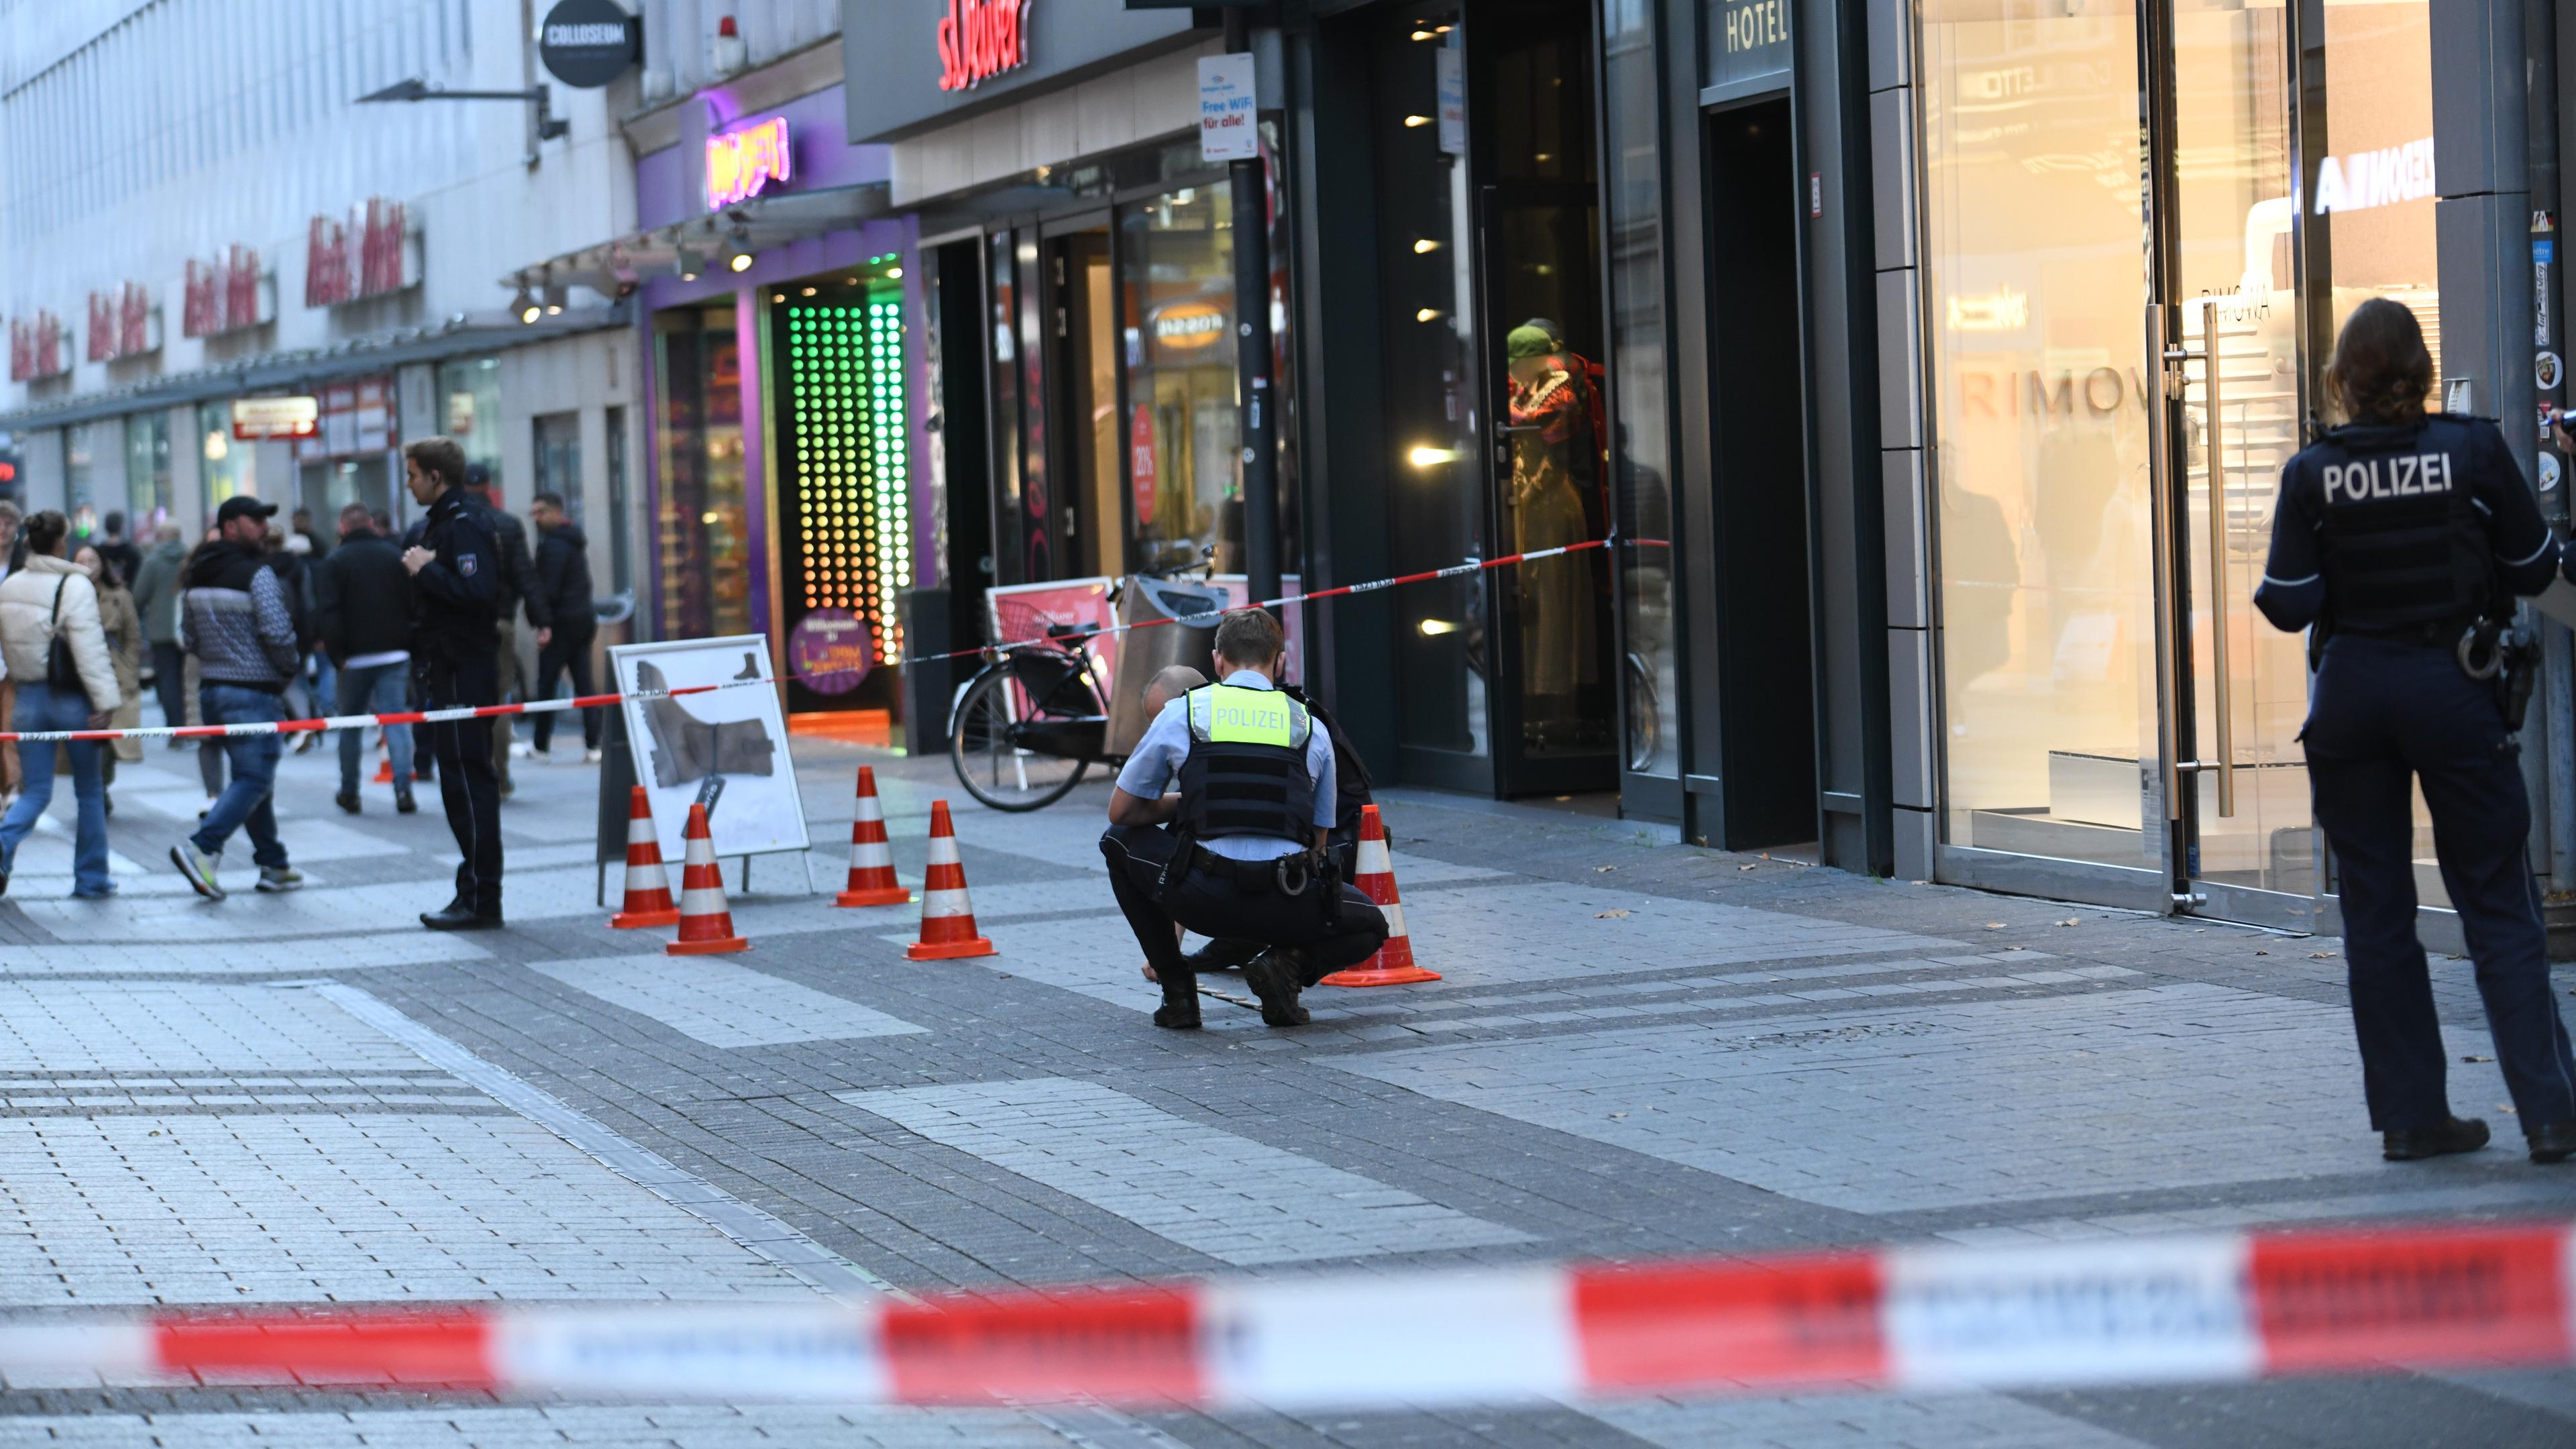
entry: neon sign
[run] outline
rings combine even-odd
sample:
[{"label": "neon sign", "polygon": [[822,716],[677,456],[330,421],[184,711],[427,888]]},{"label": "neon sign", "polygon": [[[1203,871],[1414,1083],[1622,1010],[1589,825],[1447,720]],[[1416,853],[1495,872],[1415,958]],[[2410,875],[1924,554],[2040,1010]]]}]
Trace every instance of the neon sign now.
[{"label": "neon sign", "polygon": [[707,137],[705,145],[705,183],[707,208],[714,211],[742,201],[792,179],[792,155],[788,126],[784,117],[770,117],[744,129]]},{"label": "neon sign", "polygon": [[942,68],[938,86],[944,91],[964,90],[1027,62],[1026,23],[1031,0],[947,0],[946,13],[935,29]]}]

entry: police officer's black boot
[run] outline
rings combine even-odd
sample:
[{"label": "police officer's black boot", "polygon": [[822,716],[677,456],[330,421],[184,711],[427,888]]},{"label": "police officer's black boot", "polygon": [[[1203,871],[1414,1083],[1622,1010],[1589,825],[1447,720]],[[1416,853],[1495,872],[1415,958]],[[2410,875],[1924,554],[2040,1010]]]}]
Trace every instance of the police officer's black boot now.
[{"label": "police officer's black boot", "polygon": [[1154,1013],[1153,1020],[1158,1027],[1180,1030],[1199,1029],[1202,1024],[1201,1011],[1193,974],[1186,971],[1166,971],[1159,973],[1163,1000]]},{"label": "police officer's black boot", "polygon": [[2553,1164],[2563,1162],[2576,1155],[2576,1121],[2565,1121],[2538,1126],[2528,1132],[2527,1139],[2530,1161],[2541,1164]]},{"label": "police officer's black boot", "polygon": [[2489,1129],[2483,1120],[2450,1117],[2444,1125],[2432,1128],[2391,1130],[2383,1133],[2383,1158],[2390,1161],[2407,1161],[2480,1150],[2490,1141]]},{"label": "police officer's black boot", "polygon": [[1275,1028],[1307,1024],[1311,1014],[1297,1001],[1301,988],[1300,963],[1291,956],[1289,948],[1271,948],[1245,963],[1243,970],[1246,981],[1261,1001],[1261,1013],[1265,1023]]}]

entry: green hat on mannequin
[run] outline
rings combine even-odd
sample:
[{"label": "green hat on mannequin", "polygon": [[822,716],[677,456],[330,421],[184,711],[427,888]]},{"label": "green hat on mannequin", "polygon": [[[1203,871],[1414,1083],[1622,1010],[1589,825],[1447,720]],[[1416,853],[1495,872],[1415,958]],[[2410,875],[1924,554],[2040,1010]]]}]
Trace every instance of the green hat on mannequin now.
[{"label": "green hat on mannequin", "polygon": [[1539,327],[1525,324],[1511,330],[1507,336],[1507,360],[1513,362],[1550,355],[1557,350],[1556,341],[1551,334]]}]

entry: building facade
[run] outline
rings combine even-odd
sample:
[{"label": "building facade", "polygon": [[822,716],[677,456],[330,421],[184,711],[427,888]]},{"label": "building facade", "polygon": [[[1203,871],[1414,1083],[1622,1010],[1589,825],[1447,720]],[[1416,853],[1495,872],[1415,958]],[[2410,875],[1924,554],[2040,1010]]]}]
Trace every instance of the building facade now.
[{"label": "building facade", "polygon": [[[634,170],[612,122],[639,84],[580,91],[546,81],[520,0],[366,0],[282,8],[180,0],[99,8],[22,3],[7,6],[0,108],[6,201],[0,216],[0,308],[10,332],[10,373],[0,392],[0,428],[16,440],[15,497],[22,507],[63,507],[84,531],[121,512],[138,535],[167,520],[193,539],[225,497],[246,493],[311,512],[326,536],[338,508],[354,501],[407,517],[397,448],[408,439],[448,432],[493,473],[505,505],[521,511],[535,490],[559,491],[591,533],[594,576],[631,588],[641,541],[622,527],[640,421],[632,338],[613,290],[546,293],[528,322],[494,280],[519,260],[619,226],[634,212]],[[446,90],[548,90],[546,112],[520,101],[363,103],[360,98],[407,80]]]}]

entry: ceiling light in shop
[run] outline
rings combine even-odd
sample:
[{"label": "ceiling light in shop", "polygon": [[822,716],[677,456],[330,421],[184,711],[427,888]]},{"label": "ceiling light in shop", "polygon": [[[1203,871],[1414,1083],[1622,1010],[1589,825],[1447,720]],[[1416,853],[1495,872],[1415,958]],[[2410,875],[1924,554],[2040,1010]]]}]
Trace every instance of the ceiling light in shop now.
[{"label": "ceiling light in shop", "polygon": [[1418,445],[1407,452],[1407,461],[1416,468],[1431,468],[1456,461],[1459,456],[1457,450],[1425,445]]},{"label": "ceiling light in shop", "polygon": [[900,279],[903,275],[903,270],[899,267],[894,267],[889,269],[887,275],[889,279]]},{"label": "ceiling light in shop", "polygon": [[1417,310],[1415,317],[1416,322],[1426,323],[1434,321],[1443,314],[1437,309],[1425,307]]},{"label": "ceiling light in shop", "polygon": [[1426,115],[1412,114],[1403,118],[1403,125],[1408,128],[1418,128],[1431,123],[1432,117]]},{"label": "ceiling light in shop", "polygon": [[1429,619],[1419,621],[1418,630],[1422,635],[1435,637],[1456,632],[1460,626],[1452,621]]},{"label": "ceiling light in shop", "polygon": [[1433,40],[1437,38],[1437,32],[1430,30],[1417,30],[1411,33],[1411,39],[1418,42]]},{"label": "ceiling light in shop", "polygon": [[1442,244],[1435,239],[1423,238],[1416,241],[1413,245],[1413,251],[1417,254],[1426,254],[1439,250]]},{"label": "ceiling light in shop", "polygon": [[817,295],[818,288],[811,286],[807,286],[801,289],[800,295],[804,297],[813,297]]}]

